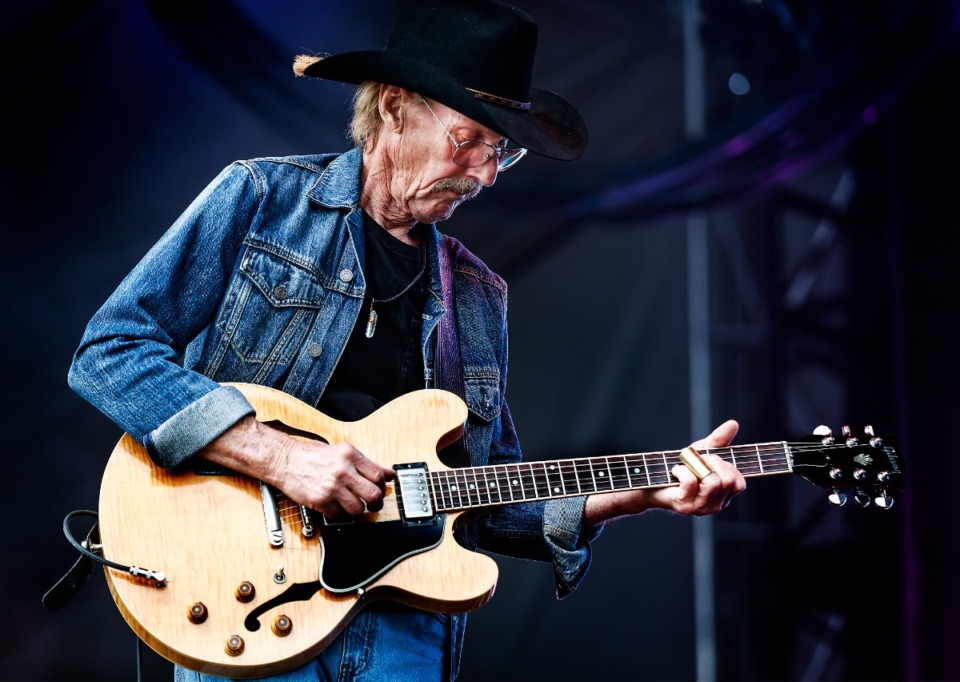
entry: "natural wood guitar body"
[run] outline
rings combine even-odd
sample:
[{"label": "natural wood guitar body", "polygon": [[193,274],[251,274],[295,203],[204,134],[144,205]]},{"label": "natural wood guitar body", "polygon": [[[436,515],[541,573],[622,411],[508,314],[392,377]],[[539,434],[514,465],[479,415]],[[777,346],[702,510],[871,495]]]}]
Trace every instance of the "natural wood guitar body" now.
[{"label": "natural wood guitar body", "polygon": [[[251,478],[226,471],[166,471],[154,466],[141,445],[124,435],[108,462],[101,489],[100,532],[105,555],[113,561],[166,573],[164,588],[116,568],[105,568],[109,589],[128,624],[158,653],[191,669],[227,677],[260,677],[290,670],[323,650],[364,605],[383,598],[434,611],[461,612],[480,607],[493,596],[498,570],[491,558],[462,548],[452,537],[456,519],[466,511],[534,501],[676,485],[672,467],[685,463],[684,450],[446,468],[435,453],[461,436],[468,409],[456,395],[438,390],[417,391],[394,400],[361,422],[340,423],[282,392],[254,385],[235,384],[256,408],[260,421],[281,423],[297,438],[319,437],[331,443],[350,442],[375,462],[398,469],[396,481],[389,484],[382,511],[327,524],[304,510]],[[893,507],[892,493],[903,488],[903,466],[894,447],[867,426],[863,443],[845,427],[841,439],[821,430],[808,441],[755,443],[704,450],[736,466],[745,477],[795,473],[830,491],[828,501],[842,506],[849,492],[860,506]],[[300,532],[314,525],[312,538]]]},{"label": "natural wood guitar body", "polygon": [[[110,457],[100,490],[100,532],[104,549],[114,561],[164,571],[168,583],[162,588],[112,568],[105,568],[108,586],[125,620],[148,645],[163,656],[190,669],[228,677],[250,678],[280,673],[309,660],[331,642],[358,610],[375,600],[387,598],[434,611],[461,612],[482,606],[493,594],[498,574],[496,564],[488,557],[462,548],[451,537],[457,513],[447,513],[440,546],[405,559],[359,591],[338,595],[321,588],[308,599],[287,601],[260,613],[258,630],[252,631],[244,624],[249,614],[296,585],[317,583],[320,570],[322,523],[313,538],[303,537],[299,507],[282,499],[283,547],[270,546],[259,481],[229,472],[212,475],[162,470],[151,462],[142,445],[125,435]],[[350,442],[372,459],[386,466],[410,462],[425,462],[432,472],[446,469],[436,456],[437,450],[460,436],[467,411],[462,401],[452,394],[433,389],[403,396],[361,422],[338,422],[280,391],[246,384],[237,386],[256,408],[259,421],[278,421],[298,431],[319,436],[330,443]],[[365,515],[361,522],[375,523],[399,518],[395,491],[391,484],[382,512]],[[235,591],[245,581],[251,583],[256,593],[249,602],[239,602]],[[288,635],[279,636],[271,626],[280,614],[293,623]],[[197,603],[206,606],[206,619],[197,625],[187,616]],[[240,655],[227,654],[227,641],[236,635],[244,640]],[[282,565],[283,583],[274,580]]]}]

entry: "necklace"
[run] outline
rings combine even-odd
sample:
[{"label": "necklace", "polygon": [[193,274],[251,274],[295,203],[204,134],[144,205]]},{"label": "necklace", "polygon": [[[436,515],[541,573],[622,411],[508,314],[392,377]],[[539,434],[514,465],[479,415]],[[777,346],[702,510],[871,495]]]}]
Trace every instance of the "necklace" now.
[{"label": "necklace", "polygon": [[366,339],[372,338],[375,334],[378,316],[374,306],[379,303],[388,303],[396,300],[404,295],[422,278],[425,273],[426,265],[426,259],[424,249],[421,249],[421,255],[422,265],[420,270],[408,284],[398,293],[391,297],[383,299],[374,298],[371,294],[371,300],[365,332]]}]

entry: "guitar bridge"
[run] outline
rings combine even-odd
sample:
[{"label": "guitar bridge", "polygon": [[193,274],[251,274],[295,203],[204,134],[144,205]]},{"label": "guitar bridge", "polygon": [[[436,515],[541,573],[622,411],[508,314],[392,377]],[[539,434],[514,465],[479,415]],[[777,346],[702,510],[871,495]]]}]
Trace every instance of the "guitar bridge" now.
[{"label": "guitar bridge", "polygon": [[397,476],[396,482],[398,505],[402,521],[404,526],[436,525],[439,521],[433,507],[427,467],[425,463],[409,463],[394,465]]}]

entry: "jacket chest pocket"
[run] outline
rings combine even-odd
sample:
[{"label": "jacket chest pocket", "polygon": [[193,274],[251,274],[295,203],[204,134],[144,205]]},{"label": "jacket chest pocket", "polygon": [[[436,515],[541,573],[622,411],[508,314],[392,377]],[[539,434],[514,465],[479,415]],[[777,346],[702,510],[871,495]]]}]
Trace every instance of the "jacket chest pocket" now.
[{"label": "jacket chest pocket", "polygon": [[324,289],[318,278],[312,272],[276,255],[250,247],[243,257],[235,284],[228,296],[217,324],[232,350],[243,362],[257,364],[269,363],[273,364],[290,362],[305,339],[324,300]]}]

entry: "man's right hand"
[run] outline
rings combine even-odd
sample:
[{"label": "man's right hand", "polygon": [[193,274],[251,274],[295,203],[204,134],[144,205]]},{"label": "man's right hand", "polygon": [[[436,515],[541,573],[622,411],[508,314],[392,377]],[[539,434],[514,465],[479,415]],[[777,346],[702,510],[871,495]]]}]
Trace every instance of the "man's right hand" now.
[{"label": "man's right hand", "polygon": [[393,470],[375,463],[349,444],[329,444],[295,438],[261,423],[252,417],[245,417],[197,454],[202,457],[275,486],[296,502],[331,517],[360,514],[367,510],[376,511],[381,508],[387,480],[394,478]]}]

